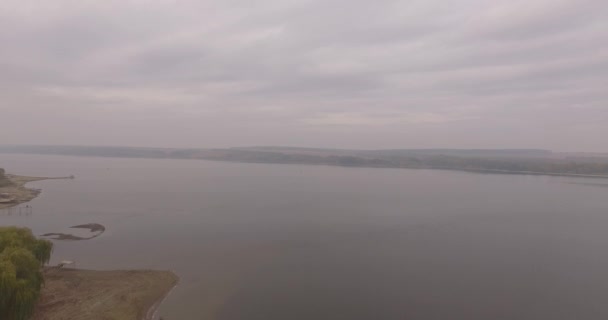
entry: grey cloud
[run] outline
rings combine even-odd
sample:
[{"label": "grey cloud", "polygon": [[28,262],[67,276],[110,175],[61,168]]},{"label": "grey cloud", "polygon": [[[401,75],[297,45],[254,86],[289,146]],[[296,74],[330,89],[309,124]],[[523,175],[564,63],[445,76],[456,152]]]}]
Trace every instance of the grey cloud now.
[{"label": "grey cloud", "polygon": [[[424,1],[359,1],[331,0],[247,2],[155,1],[48,2],[34,6],[16,0],[0,3],[0,118],[13,119],[0,130],[0,143],[126,144],[135,145],[216,146],[273,144],[369,148],[390,147],[534,147],[575,150],[581,146],[608,152],[604,143],[597,136],[608,135],[608,127],[597,124],[608,120],[607,110],[608,95],[603,88],[608,79],[608,51],[605,4],[599,0],[535,0],[499,2],[476,0]],[[26,121],[37,124],[24,136],[19,123]]]}]

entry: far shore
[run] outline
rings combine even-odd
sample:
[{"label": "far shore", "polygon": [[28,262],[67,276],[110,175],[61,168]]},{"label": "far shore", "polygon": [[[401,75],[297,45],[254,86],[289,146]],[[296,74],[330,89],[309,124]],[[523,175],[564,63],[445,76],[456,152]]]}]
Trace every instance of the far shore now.
[{"label": "far shore", "polygon": [[572,153],[538,149],[339,149],[262,146],[230,148],[196,148],[192,149],[119,147],[74,146],[0,146],[0,153],[61,155],[72,156],[149,159],[195,159],[199,160],[273,164],[324,165],[348,167],[447,170],[486,173],[536,175],[601,178],[608,179],[608,153]]}]

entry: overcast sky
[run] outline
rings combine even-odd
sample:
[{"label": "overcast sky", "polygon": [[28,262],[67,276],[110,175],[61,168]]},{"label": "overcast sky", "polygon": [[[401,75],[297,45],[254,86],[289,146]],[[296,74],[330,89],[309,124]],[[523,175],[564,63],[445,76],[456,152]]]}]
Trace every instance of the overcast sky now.
[{"label": "overcast sky", "polygon": [[265,145],[359,148],[545,148],[567,151],[608,151],[608,5],[605,0],[406,0],[216,1],[25,1],[1,0],[0,11],[0,144],[46,144],[184,147],[215,147]]}]

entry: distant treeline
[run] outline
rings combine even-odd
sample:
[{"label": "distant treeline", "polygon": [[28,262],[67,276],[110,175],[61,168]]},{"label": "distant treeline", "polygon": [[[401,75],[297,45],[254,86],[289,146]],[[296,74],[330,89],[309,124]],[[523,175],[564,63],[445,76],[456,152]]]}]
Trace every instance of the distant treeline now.
[{"label": "distant treeline", "polygon": [[157,148],[102,147],[47,146],[14,146],[10,147],[0,147],[0,152],[115,157],[151,158],[194,159],[258,163],[302,164],[365,167],[435,169],[516,173],[572,175],[595,175],[608,177],[608,157],[575,157],[558,154],[546,150],[524,149],[471,150],[449,149],[358,150],[322,149],[307,148],[261,147],[218,149],[179,149]]}]

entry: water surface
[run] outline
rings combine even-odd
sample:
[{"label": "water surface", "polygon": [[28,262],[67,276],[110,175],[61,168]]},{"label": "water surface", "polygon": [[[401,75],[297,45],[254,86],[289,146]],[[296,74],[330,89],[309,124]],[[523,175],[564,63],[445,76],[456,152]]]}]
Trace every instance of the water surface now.
[{"label": "water surface", "polygon": [[76,261],[77,267],[97,269],[145,268],[172,269],[181,277],[181,283],[160,308],[164,320],[201,319],[238,320],[332,319],[366,320],[371,319],[465,319],[469,320],[506,319],[608,319],[608,189],[606,180],[565,177],[483,174],[446,171],[230,163],[191,160],[126,159],[1,154],[0,165],[12,173],[47,176],[76,175],[77,179],[34,182],[28,186],[44,189],[40,197],[31,202],[32,213],[0,211],[0,225],[26,225],[39,234],[65,231],[68,226],[93,222],[107,226],[104,235],[89,241],[57,241],[52,263],[67,259]]}]

